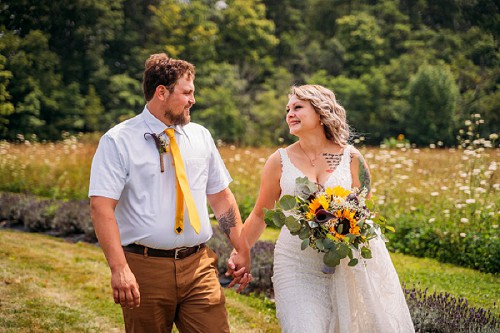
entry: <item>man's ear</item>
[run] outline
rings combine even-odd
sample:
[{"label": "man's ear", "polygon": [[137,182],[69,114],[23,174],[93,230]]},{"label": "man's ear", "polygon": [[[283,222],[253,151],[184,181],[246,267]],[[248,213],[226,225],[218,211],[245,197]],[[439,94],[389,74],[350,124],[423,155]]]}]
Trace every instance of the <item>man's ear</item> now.
[{"label": "man's ear", "polygon": [[155,93],[159,100],[163,101],[169,97],[170,93],[165,85],[158,85],[156,88]]}]

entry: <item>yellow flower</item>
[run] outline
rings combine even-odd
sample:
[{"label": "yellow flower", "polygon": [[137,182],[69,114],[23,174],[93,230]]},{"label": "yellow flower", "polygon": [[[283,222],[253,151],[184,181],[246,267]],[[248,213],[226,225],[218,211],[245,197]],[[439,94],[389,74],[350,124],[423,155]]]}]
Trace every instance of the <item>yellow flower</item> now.
[{"label": "yellow flower", "polygon": [[317,210],[321,207],[324,209],[328,209],[329,204],[327,198],[324,196],[319,196],[311,201],[309,205],[309,213],[311,214],[315,214]]},{"label": "yellow flower", "polygon": [[343,240],[345,237],[345,236],[339,233],[337,233],[335,232],[334,236],[339,240]]},{"label": "yellow flower", "polygon": [[403,141],[405,137],[404,134],[398,134],[397,139],[399,141]]},{"label": "yellow flower", "polygon": [[[354,217],[356,212],[345,209],[340,211],[336,211],[334,214],[337,219],[341,221],[341,220],[345,220],[349,221],[349,233],[355,235],[356,235],[360,234],[360,230]],[[340,234],[336,232],[335,236],[340,239],[344,238],[336,235]],[[347,233],[347,230],[342,233]]]},{"label": "yellow flower", "polygon": [[343,198],[345,198],[352,192],[340,186],[337,186],[333,188],[328,188],[324,191],[328,194],[327,195],[340,197]]},{"label": "yellow flower", "polygon": [[357,235],[361,234],[360,233],[360,228],[356,225],[357,226],[353,226],[351,223],[351,228],[349,230],[350,234]]},{"label": "yellow flower", "polygon": [[347,209],[345,209],[341,211],[335,211],[334,215],[336,215],[334,216],[340,219],[343,218],[349,220],[350,224],[354,223],[356,226],[356,222],[354,219],[355,212],[353,212]]}]

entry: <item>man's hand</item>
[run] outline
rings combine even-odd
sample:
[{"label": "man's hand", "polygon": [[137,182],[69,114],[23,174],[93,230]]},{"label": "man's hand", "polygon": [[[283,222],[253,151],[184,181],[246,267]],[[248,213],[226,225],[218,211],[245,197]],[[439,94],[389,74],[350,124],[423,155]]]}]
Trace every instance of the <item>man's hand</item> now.
[{"label": "man's hand", "polygon": [[237,284],[239,284],[237,291],[238,293],[244,290],[253,279],[253,278],[250,272],[250,251],[245,255],[237,252],[234,248],[228,260],[228,270],[225,275],[234,277],[228,287],[231,287]]},{"label": "man's hand", "polygon": [[123,307],[127,307],[131,309],[140,306],[140,297],[139,286],[134,275],[127,264],[124,267],[115,271],[112,270],[111,281],[111,286],[113,290],[113,294],[114,302],[121,305]]}]

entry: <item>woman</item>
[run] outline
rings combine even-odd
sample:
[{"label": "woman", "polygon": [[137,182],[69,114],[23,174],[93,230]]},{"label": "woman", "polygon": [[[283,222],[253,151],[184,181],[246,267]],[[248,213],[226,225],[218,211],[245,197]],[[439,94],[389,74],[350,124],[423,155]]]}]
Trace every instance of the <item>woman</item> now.
[{"label": "woman", "polygon": [[[397,274],[394,268],[384,242],[378,238],[370,241],[373,258],[352,267],[347,267],[348,259],[343,259],[333,274],[323,274],[323,254],[309,248],[302,250],[300,238],[292,235],[284,225],[276,243],[274,255],[274,273],[273,278],[277,315],[283,332],[297,333],[302,332],[316,332],[354,333],[359,332],[396,333],[415,332]],[[319,85],[292,86],[286,110],[286,119],[291,134],[300,138],[297,142],[272,154],[263,168],[259,195],[254,208],[244,225],[242,233],[251,248],[265,229],[264,208],[272,209],[281,196],[287,194],[294,195],[296,178],[305,176],[326,188],[339,185],[345,188],[370,188],[370,176],[368,167],[359,151],[347,143],[350,133],[344,108],[338,104],[333,92]],[[238,260],[235,251],[229,264],[230,268]]]}]

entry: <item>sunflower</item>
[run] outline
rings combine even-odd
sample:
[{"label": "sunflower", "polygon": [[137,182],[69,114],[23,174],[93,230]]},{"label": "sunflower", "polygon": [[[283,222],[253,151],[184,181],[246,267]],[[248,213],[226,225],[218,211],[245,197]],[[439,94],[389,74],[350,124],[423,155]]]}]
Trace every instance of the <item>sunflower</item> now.
[{"label": "sunflower", "polygon": [[329,204],[327,198],[324,196],[322,195],[318,197],[313,199],[309,204],[309,209],[308,216],[314,216],[317,210],[321,208],[326,209],[324,210],[328,209]]},{"label": "sunflower", "polygon": [[345,199],[351,192],[350,190],[344,189],[344,188],[340,186],[337,186],[333,188],[330,187],[325,190],[326,194],[330,196],[334,196],[338,197],[343,198]]},{"label": "sunflower", "polygon": [[[335,212],[334,214],[337,221],[336,225],[329,230],[339,239],[343,239],[345,234],[350,233],[354,235],[360,234],[360,229],[357,224],[355,217],[356,212],[347,209],[343,209]],[[338,227],[342,224],[342,231],[338,233]]]}]

